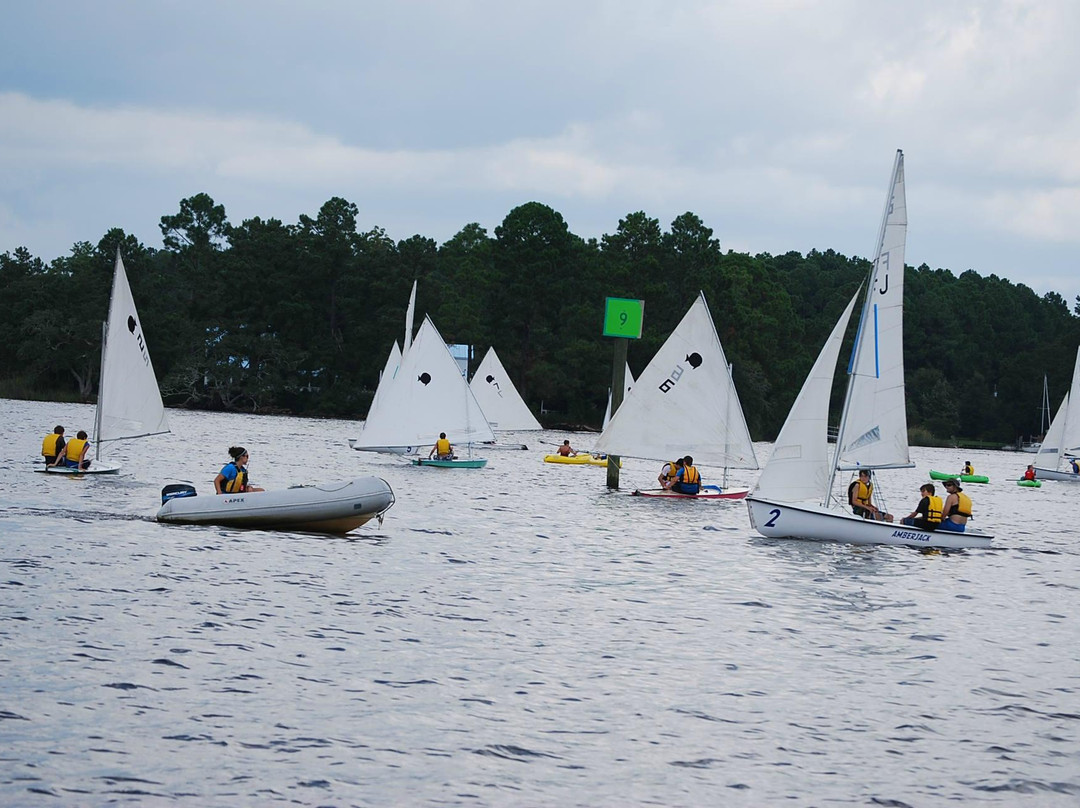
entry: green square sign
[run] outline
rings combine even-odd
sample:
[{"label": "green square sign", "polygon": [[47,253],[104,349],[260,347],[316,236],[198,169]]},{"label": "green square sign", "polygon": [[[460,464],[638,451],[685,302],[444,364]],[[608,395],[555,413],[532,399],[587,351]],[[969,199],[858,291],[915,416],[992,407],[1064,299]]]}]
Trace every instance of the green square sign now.
[{"label": "green square sign", "polygon": [[639,339],[642,334],[644,301],[609,297],[606,301],[603,334],[605,336]]}]

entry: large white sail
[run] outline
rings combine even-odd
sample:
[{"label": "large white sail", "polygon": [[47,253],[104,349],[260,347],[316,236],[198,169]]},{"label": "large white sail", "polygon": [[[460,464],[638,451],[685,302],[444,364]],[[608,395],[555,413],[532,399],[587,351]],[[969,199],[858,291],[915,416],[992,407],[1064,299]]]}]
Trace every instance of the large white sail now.
[{"label": "large white sail", "polygon": [[506,372],[493,347],[490,347],[470,383],[470,387],[486,417],[494,430],[515,430],[519,431],[543,429],[529,409]]},{"label": "large white sail", "polygon": [[1080,453],[1080,349],[1078,349],[1071,386],[1054,417],[1037,453],[1034,464],[1038,469],[1049,470],[1057,470],[1062,459],[1067,454],[1074,455]]},{"label": "large white sail", "polygon": [[169,432],[168,422],[139,318],[134,303],[122,259],[118,250],[115,264],[111,300],[102,349],[103,353],[97,407],[95,434],[97,458],[102,458],[102,443]]},{"label": "large white sail", "polygon": [[697,463],[734,468],[759,468],[753,446],[725,355],[703,293],[697,299],[636,381],[598,440],[595,450],[620,456],[665,460],[691,454]]},{"label": "large white sail", "polygon": [[836,324],[805,381],[775,442],[772,454],[758,480],[754,494],[763,498],[794,502],[820,499],[821,493],[831,483],[832,475],[829,467],[828,418],[832,384],[844,334],[861,289],[850,301]]},{"label": "large white sail", "polygon": [[[624,379],[626,388],[623,401],[625,401],[626,396],[634,386],[635,380],[628,364],[625,365],[625,374]],[[611,419],[612,397],[610,389],[602,424],[602,429],[606,429]]]},{"label": "large white sail", "polygon": [[410,447],[433,444],[440,432],[445,432],[452,443],[460,445],[471,442],[495,441],[494,435],[482,410],[461,374],[455,361],[430,318],[426,317],[410,348],[402,359],[397,379],[380,395],[378,409],[367,418],[362,435],[353,445],[355,449],[398,447]]},{"label": "large white sail", "polygon": [[898,151],[896,157],[872,271],[849,369],[850,379],[837,447],[839,467],[890,468],[911,466],[907,434],[903,358],[903,309],[904,263],[907,222],[903,153]]}]

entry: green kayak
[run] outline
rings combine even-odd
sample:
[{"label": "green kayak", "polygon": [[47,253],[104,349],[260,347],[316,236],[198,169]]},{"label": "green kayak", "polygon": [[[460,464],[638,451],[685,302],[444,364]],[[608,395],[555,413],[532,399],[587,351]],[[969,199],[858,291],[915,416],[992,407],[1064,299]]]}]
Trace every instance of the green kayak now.
[{"label": "green kayak", "polygon": [[482,468],[487,464],[487,459],[448,459],[444,460],[440,459],[413,459],[412,464],[419,466],[445,468]]},{"label": "green kayak", "polygon": [[1027,487],[1032,487],[1036,488],[1041,487],[1042,482],[1036,479],[1032,480],[1024,479],[1020,479],[1016,481],[1018,486]]},{"label": "green kayak", "polygon": [[984,484],[989,482],[989,477],[984,475],[972,475],[956,474],[931,470],[929,473],[931,479],[936,480],[959,479],[961,482],[970,483]]}]

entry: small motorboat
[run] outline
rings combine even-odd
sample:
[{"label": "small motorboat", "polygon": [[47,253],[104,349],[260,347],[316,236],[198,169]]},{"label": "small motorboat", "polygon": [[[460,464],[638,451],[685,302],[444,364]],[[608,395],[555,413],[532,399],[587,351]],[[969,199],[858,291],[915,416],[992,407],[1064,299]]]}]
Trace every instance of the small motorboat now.
[{"label": "small motorboat", "polygon": [[395,502],[393,491],[386,481],[377,477],[365,477],[351,480],[313,485],[300,485],[280,490],[204,496],[197,496],[193,486],[186,484],[168,484],[162,491],[162,505],[156,516],[158,522],[264,529],[305,531],[341,534],[346,533],[385,513]]}]

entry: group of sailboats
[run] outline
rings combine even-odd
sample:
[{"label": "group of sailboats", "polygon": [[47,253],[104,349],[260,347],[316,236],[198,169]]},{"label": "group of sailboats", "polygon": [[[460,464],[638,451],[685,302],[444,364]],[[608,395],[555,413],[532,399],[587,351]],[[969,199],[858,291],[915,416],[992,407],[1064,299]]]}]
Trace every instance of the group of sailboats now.
[{"label": "group of sailboats", "polygon": [[[1080,456],[1080,348],[1078,348],[1071,385],[1049,427],[1042,441],[1034,462],[1036,479],[1057,481],[1080,482],[1080,473],[1073,471],[1071,459]],[[1063,469],[1063,463],[1069,467]]]}]

